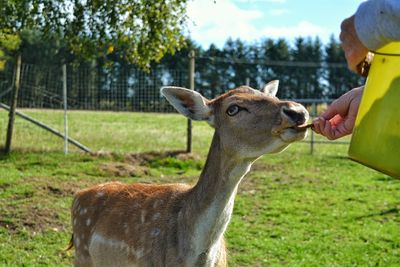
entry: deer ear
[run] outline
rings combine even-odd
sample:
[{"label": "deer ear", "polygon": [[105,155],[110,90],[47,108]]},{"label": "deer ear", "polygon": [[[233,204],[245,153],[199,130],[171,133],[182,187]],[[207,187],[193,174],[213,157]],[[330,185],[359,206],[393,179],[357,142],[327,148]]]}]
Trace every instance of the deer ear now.
[{"label": "deer ear", "polygon": [[279,85],[279,80],[273,80],[266,84],[263,89],[264,93],[269,94],[267,95],[273,96],[275,97],[277,93]]},{"label": "deer ear", "polygon": [[167,86],[161,88],[161,94],[164,95],[171,105],[173,105],[177,111],[189,118],[195,120],[208,120],[211,125],[211,109],[208,104],[210,101],[205,98],[199,93],[195,91],[183,88],[177,87]]}]

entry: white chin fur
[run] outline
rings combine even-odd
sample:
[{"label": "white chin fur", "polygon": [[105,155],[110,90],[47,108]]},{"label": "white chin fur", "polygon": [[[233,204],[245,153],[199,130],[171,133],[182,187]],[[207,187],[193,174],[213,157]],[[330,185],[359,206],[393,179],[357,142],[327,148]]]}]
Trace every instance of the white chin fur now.
[{"label": "white chin fur", "polygon": [[288,128],[290,129],[285,129],[281,135],[280,136],[281,139],[285,142],[289,143],[302,140],[307,136],[307,131],[303,131],[299,132],[296,130],[292,129]]}]

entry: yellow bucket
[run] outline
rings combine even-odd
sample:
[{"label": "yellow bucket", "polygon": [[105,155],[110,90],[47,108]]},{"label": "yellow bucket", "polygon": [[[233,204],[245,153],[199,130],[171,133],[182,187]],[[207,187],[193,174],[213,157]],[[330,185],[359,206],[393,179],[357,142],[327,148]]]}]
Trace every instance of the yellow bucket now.
[{"label": "yellow bucket", "polygon": [[400,178],[400,42],[393,42],[376,51],[371,66],[361,101],[353,132],[348,154],[351,159],[389,175],[395,177]]}]

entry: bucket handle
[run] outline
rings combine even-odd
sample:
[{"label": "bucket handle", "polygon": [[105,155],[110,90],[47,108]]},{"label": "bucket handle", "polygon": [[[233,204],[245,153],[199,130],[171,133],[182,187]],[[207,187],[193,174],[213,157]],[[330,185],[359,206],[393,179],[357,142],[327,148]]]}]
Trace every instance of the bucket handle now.
[{"label": "bucket handle", "polygon": [[374,51],[370,51],[370,52],[378,55],[391,56],[400,56],[400,53],[385,53]]}]

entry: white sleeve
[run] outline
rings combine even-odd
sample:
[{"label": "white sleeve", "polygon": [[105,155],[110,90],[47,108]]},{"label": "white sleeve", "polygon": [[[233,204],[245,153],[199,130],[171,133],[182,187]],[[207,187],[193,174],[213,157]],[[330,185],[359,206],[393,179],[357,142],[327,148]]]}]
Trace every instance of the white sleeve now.
[{"label": "white sleeve", "polygon": [[392,41],[399,40],[400,42],[400,0],[370,0],[360,4],[360,5],[355,15],[355,26],[357,34],[362,43],[368,48],[372,50],[375,50]]}]

